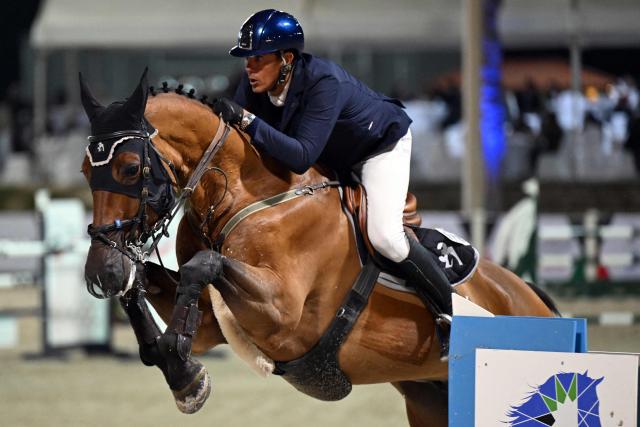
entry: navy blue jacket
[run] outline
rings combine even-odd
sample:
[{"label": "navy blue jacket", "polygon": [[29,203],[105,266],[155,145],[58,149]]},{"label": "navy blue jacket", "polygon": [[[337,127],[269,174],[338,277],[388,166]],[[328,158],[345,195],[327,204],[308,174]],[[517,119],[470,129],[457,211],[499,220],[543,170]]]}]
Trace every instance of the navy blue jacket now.
[{"label": "navy blue jacket", "polygon": [[266,93],[256,94],[251,91],[247,75],[244,74],[233,100],[258,117],[246,129],[256,147],[278,160],[295,173],[302,174],[314,163],[319,163],[339,173],[348,173],[352,166],[369,157],[383,151],[397,142],[408,130],[411,120],[403,110],[403,105],[397,100],[389,98],[372,90],[333,62],[303,53],[296,61],[291,82],[284,107],[276,107],[271,103]]}]

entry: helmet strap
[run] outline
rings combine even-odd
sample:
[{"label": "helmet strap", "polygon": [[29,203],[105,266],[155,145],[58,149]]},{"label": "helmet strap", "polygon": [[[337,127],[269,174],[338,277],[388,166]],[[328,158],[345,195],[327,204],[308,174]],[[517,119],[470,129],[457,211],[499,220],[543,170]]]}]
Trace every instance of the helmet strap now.
[{"label": "helmet strap", "polygon": [[288,74],[292,71],[293,67],[293,63],[286,63],[286,59],[284,57],[284,52],[281,51],[280,53],[282,61],[282,64],[280,69],[278,78],[271,89],[268,91],[273,92],[279,85],[285,85]]},{"label": "helmet strap", "polygon": [[281,66],[279,75],[278,79],[276,83],[278,85],[284,85],[286,82],[287,76],[291,71],[293,67],[293,63],[286,64],[285,62],[285,64]]}]

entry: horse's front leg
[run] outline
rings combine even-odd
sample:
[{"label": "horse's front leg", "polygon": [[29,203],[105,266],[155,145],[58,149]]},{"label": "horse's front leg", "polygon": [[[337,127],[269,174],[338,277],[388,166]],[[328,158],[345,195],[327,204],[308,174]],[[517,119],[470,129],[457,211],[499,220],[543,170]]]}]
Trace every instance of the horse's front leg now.
[{"label": "horse's front leg", "polygon": [[127,315],[137,340],[139,347],[139,356],[143,363],[148,366],[153,366],[159,355],[157,344],[157,340],[162,334],[160,330],[149,311],[147,304],[142,293],[139,288],[134,288],[124,296],[120,298],[120,303]]},{"label": "horse's front leg", "polygon": [[210,394],[210,380],[205,367],[198,361],[190,357],[193,338],[197,331],[201,316],[197,303],[203,288],[217,276],[221,270],[219,255],[209,251],[201,251],[180,268],[180,283],[176,290],[176,302],[166,330],[162,334],[152,318],[140,293],[136,290],[134,295],[123,300],[123,305],[129,317],[140,346],[140,357],[147,366],[159,366],[172,392],[178,407],[182,412],[193,413],[200,409]]},{"label": "horse's front leg", "polygon": [[200,251],[186,263],[180,267],[180,282],[176,290],[176,301],[174,309],[166,330],[157,341],[159,350],[164,359],[165,364],[164,375],[174,395],[178,408],[184,413],[193,413],[200,409],[210,394],[210,379],[205,367],[199,362],[191,357],[192,343],[201,319],[202,314],[198,309],[198,302],[203,289],[220,275],[222,268],[219,254],[209,251]]}]

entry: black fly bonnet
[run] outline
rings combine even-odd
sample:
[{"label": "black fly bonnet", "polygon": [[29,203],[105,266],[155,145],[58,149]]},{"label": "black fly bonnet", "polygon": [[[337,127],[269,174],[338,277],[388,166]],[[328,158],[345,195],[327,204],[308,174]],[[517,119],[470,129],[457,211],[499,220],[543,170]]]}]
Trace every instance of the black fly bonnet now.
[{"label": "black fly bonnet", "polygon": [[[121,251],[133,261],[140,261],[140,247],[157,230],[150,230],[147,223],[147,206],[153,209],[160,218],[170,216],[176,200],[174,183],[162,163],[166,163],[176,177],[173,165],[159,154],[151,140],[157,132],[143,116],[147,100],[148,88],[145,70],[141,80],[131,96],[127,100],[115,102],[106,107],[102,106],[93,96],[81,74],[80,79],[82,102],[91,123],[91,134],[86,151],[91,166],[90,185],[92,191],[105,191],[123,194],[140,200],[140,207],[136,218],[117,219],[111,224],[98,226],[90,225],[88,231],[93,240],[98,240]],[[123,152],[131,152],[137,154],[141,160],[141,178],[132,184],[128,185],[116,181],[112,174],[111,162],[116,155]],[[108,232],[129,228],[133,231],[138,226],[140,231],[136,242],[126,242],[128,248],[121,248],[106,236]],[[134,247],[139,248],[132,253]]]},{"label": "black fly bonnet", "polygon": [[[102,106],[93,96],[81,74],[80,79],[82,103],[91,123],[91,133],[86,153],[91,166],[90,186],[93,191],[105,191],[123,194],[140,200],[140,207],[136,218],[116,219],[113,223],[97,226],[89,225],[88,232],[93,241],[99,241],[121,252],[134,264],[146,262],[146,256],[156,249],[162,236],[168,236],[167,227],[178,211],[190,196],[204,173],[210,170],[209,163],[225,142],[231,127],[220,118],[218,128],[214,137],[177,198],[175,191],[177,174],[173,164],[159,153],[151,140],[157,132],[144,117],[148,93],[148,88],[145,70],[139,83],[131,96],[126,100],[113,103],[106,107]],[[113,177],[111,163],[118,153],[131,152],[137,154],[141,160],[141,178],[129,186],[119,182]],[[108,237],[107,233],[130,229],[123,247]],[[160,219],[151,227],[148,223],[147,207],[152,208]],[[151,244],[143,249],[147,240],[151,240]],[[136,237],[133,231],[137,229],[141,230]],[[172,170],[173,180],[167,169]]]},{"label": "black fly bonnet", "polygon": [[[138,124],[137,129],[113,132],[108,134],[94,134],[89,137],[89,144],[85,150],[92,167],[90,183],[92,191],[101,190],[123,194],[135,198],[139,198],[143,192],[143,188],[147,188],[148,194],[147,204],[160,216],[164,215],[172,206],[175,196],[174,190],[167,172],[163,166],[162,161],[151,140],[157,132],[149,123],[145,118]],[[117,152],[132,152],[137,154],[143,163],[143,179],[131,185],[127,185],[117,182],[113,177],[110,165],[111,161]],[[146,166],[149,177],[144,177]]]}]

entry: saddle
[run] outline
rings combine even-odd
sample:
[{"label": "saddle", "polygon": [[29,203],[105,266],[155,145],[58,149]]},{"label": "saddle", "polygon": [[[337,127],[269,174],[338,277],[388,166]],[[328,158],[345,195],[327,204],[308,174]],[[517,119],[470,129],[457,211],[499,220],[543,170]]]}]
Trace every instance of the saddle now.
[{"label": "saddle", "polygon": [[[476,249],[463,239],[454,234],[438,228],[421,228],[422,219],[417,210],[417,197],[408,191],[403,214],[403,224],[408,237],[417,240],[437,257],[440,265],[453,287],[466,281],[473,275],[479,261],[479,255]],[[347,213],[351,215],[361,260],[364,265],[367,255],[372,257],[374,261],[383,271],[395,276],[402,277],[394,263],[377,252],[370,242],[367,231],[367,207],[366,190],[360,183],[355,185],[343,187],[343,204]],[[382,285],[388,284],[388,278],[383,277]],[[390,288],[397,289],[392,279]]]},{"label": "saddle", "polygon": [[[366,190],[360,183],[355,186],[348,186],[344,187],[343,200],[344,205],[347,211],[351,214],[354,221],[361,233],[364,244],[369,254],[375,257],[376,253],[369,239],[367,231],[367,207]],[[417,199],[412,193],[408,192],[406,197],[405,206],[403,212],[403,225],[411,227],[419,227],[422,221],[420,216],[417,212]]]}]

